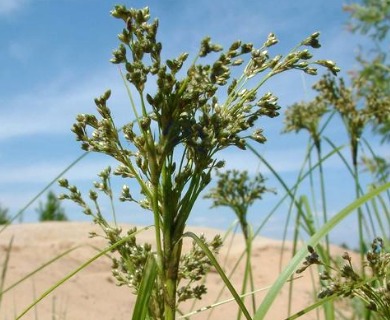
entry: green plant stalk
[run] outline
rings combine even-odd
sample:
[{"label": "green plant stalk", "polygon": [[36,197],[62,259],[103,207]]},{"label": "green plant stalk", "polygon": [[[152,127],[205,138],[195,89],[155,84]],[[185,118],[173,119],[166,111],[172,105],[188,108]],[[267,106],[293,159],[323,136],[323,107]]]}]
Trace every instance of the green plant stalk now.
[{"label": "green plant stalk", "polygon": [[172,245],[168,248],[166,248],[165,255],[165,282],[166,296],[164,300],[165,308],[165,319],[170,320],[175,319],[176,309],[176,299],[177,277],[177,271],[180,258],[181,254],[182,245],[182,241],[179,241],[176,245]]},{"label": "green plant stalk", "polygon": [[[157,263],[160,279],[162,283],[167,284],[165,269],[164,253],[163,248],[164,244],[161,242],[167,240],[161,238],[161,231],[162,231],[160,223],[160,212],[158,198],[159,190],[158,185],[153,185],[152,200],[153,215],[154,219],[155,233],[156,247],[157,259]],[[164,291],[164,302],[169,298],[169,293]],[[165,312],[166,316],[168,311]]]},{"label": "green plant stalk", "polygon": [[[363,268],[365,259],[364,260],[365,254],[365,247],[363,231],[363,213],[360,207],[357,209],[358,229],[359,243],[360,265],[361,267],[362,265],[362,274],[364,278],[365,276],[365,268]],[[359,176],[358,169],[356,161],[353,161],[355,189],[356,198],[358,198],[360,194],[359,189]],[[365,317],[367,320],[367,311],[365,311]]]},{"label": "green plant stalk", "polygon": [[383,200],[383,197],[378,197],[378,199],[381,205],[383,212],[385,212],[388,224],[388,227],[390,227],[390,212],[388,206],[389,206],[388,203],[390,202],[386,202],[384,198]]},{"label": "green plant stalk", "polygon": [[[292,257],[296,254],[297,250],[298,242],[300,234],[300,226],[311,236],[315,231],[314,226],[309,225],[309,227],[301,222],[301,217],[304,211],[298,211],[296,217],[295,226],[297,226],[294,231],[293,244]],[[309,204],[305,196],[301,196],[299,200],[300,206],[306,210],[308,216],[312,216]],[[292,307],[293,299],[292,300],[293,294],[293,288],[294,282],[290,280],[289,285],[289,289],[288,312],[290,316]],[[312,220],[311,218],[305,219],[306,215],[303,215],[304,221]],[[317,309],[317,317],[319,317],[319,313]],[[320,247],[317,249],[322,250],[322,248]],[[325,255],[322,251],[321,255]],[[326,314],[326,312],[328,311],[324,310]],[[314,283],[313,286],[314,288]]]},{"label": "green plant stalk", "polygon": [[[306,225],[308,234],[311,236],[316,233],[316,229],[313,222],[313,214],[310,208],[308,199],[304,195],[299,199],[302,203],[302,207],[304,207],[306,213],[303,217],[303,222],[309,225]],[[332,302],[325,302],[324,305],[324,311],[325,319],[329,320],[334,319],[335,313],[334,306]],[[325,266],[329,266],[329,248],[323,248],[323,246],[318,244],[317,248],[319,255],[323,261],[327,261]],[[321,270],[321,266],[318,266],[318,272],[322,271]],[[324,223],[328,222],[326,220]]]},{"label": "green plant stalk", "polygon": [[[323,220],[325,223],[328,219],[327,210],[326,202],[327,204],[325,188],[324,174],[322,162],[320,161],[322,157],[321,146],[318,141],[318,144],[315,144],[317,153],[317,157],[319,165],[319,171],[321,200],[322,202]],[[329,238],[327,234],[325,238],[326,247],[326,251],[330,253],[329,244]],[[328,260],[324,260],[326,261],[324,262],[328,264]]]},{"label": "green plant stalk", "polygon": [[[231,248],[233,243],[236,236],[236,232],[239,226],[239,221],[235,220],[229,229],[225,234],[223,239],[223,243],[225,243],[225,240],[228,234],[231,232],[233,233],[232,237],[230,241],[224,261],[223,266],[224,267],[226,266],[228,257],[229,257]],[[231,269],[228,275],[227,276],[228,278],[232,278],[231,277],[237,269],[239,264],[242,260],[244,257],[246,253],[246,248],[241,254]],[[221,298],[226,286],[223,286],[219,292],[215,300],[216,302]],[[211,319],[212,314],[213,310],[211,310],[209,314],[207,319]]]},{"label": "green plant stalk", "polygon": [[311,311],[315,309],[317,309],[322,305],[326,303],[333,303],[337,296],[331,296],[324,298],[308,307],[285,319],[286,320],[293,320],[298,318]]},{"label": "green plant stalk", "polygon": [[[302,217],[306,225],[308,234],[311,236],[316,233],[316,232],[315,228],[308,215],[304,213],[302,203],[308,202],[307,201],[306,196],[301,198],[306,200],[304,201],[297,201],[295,195],[288,187],[286,183],[285,182],[275,170],[254,148],[247,144],[247,147],[266,165],[278,180],[279,181],[286,192],[292,200],[298,211],[298,212]],[[318,250],[321,256],[324,253],[321,247],[319,247]],[[296,188],[294,188],[293,192],[295,192]],[[311,218],[312,214],[310,214]]]},{"label": "green plant stalk", "polygon": [[[316,149],[319,166],[320,190],[324,224],[328,221],[327,209],[326,202],[326,198],[325,185],[323,168],[321,160],[322,156],[321,149],[321,142],[318,137],[318,141],[314,140],[315,149]],[[328,320],[334,319],[335,315],[334,305],[332,301],[324,303],[324,308],[325,318]],[[326,265],[329,265],[329,254],[330,250],[329,241],[329,236],[327,233],[325,236],[325,250],[327,254],[324,254],[323,257],[325,257],[324,261]]]},{"label": "green plant stalk", "polygon": [[[349,164],[347,160],[342,153],[341,153],[339,148],[336,149],[338,155],[346,167],[351,176],[354,180],[355,186],[359,193],[357,194],[363,194],[363,188],[361,187],[359,179],[356,179],[356,175],[355,171],[358,171],[358,168],[354,168]],[[369,214],[371,225],[373,231],[375,230],[374,226],[370,212],[369,207],[365,204],[367,211]],[[332,141],[329,139],[325,137],[324,140],[326,140],[329,145],[330,145],[334,148],[336,148]],[[387,189],[386,194],[389,194],[389,191]],[[369,231],[368,229],[367,227],[367,231]]]},{"label": "green plant stalk", "polygon": [[[313,235],[306,244],[315,247],[324,236],[328,233],[344,219],[360,206],[390,188],[390,182],[389,182],[368,193],[367,193],[351,203],[334,216]],[[299,250],[274,283],[258,309],[253,319],[254,320],[260,320],[264,319],[272,304],[278,295],[282,287],[295,271],[307,253],[307,248],[304,247]]]},{"label": "green plant stalk", "polygon": [[[249,279],[251,291],[254,291],[255,289],[255,283],[253,273],[252,262],[252,242],[254,238],[254,237],[250,235],[250,236],[248,239],[248,244],[246,245],[248,248],[249,257],[246,264],[247,271],[249,274]],[[254,295],[251,296],[252,300],[253,314],[256,310],[256,300]]]},{"label": "green plant stalk", "polygon": [[[373,201],[371,203],[372,206],[375,214],[376,219],[379,225],[380,231],[380,232],[382,235],[386,235],[387,234],[385,226],[385,224],[382,220],[381,216],[381,212],[380,212],[375,198]],[[383,213],[385,217],[387,217],[388,220],[388,212],[386,212],[386,208],[384,206],[383,211]],[[379,201],[381,200],[379,199],[378,199]]]},{"label": "green plant stalk", "polygon": [[[294,256],[297,250],[297,246],[299,238],[299,228],[294,228],[293,243],[292,241],[293,246],[292,251],[292,256]],[[288,307],[287,314],[289,315],[291,314],[292,304],[292,299],[291,299],[293,292],[293,284],[295,284],[291,281],[289,284],[289,292]],[[296,216],[295,226],[299,226],[300,224],[300,216],[299,212]]]},{"label": "green plant stalk", "polygon": [[[176,311],[176,290],[177,274],[175,271],[178,266],[181,250],[181,246],[177,247],[173,244],[172,237],[172,231],[174,227],[174,221],[175,213],[167,198],[169,193],[168,190],[172,190],[170,175],[167,165],[163,166],[162,179],[162,204],[163,208],[161,214],[163,218],[162,224],[163,232],[163,251],[160,253],[164,254],[160,258],[162,262],[164,277],[162,280],[164,285],[164,303],[165,319],[174,319]],[[158,193],[158,187],[156,184],[155,191],[156,196]],[[160,218],[160,214],[153,213]],[[157,212],[159,212],[159,208],[156,208]],[[179,257],[175,256],[178,252]]]},{"label": "green plant stalk", "polygon": [[[245,268],[244,275],[241,292],[241,296],[245,294],[247,290],[247,285],[249,281],[251,286],[251,291],[254,291],[254,285],[252,269],[251,261],[252,247],[252,243],[253,239],[249,231],[248,224],[244,215],[238,214],[245,242],[245,253],[246,257],[245,262]],[[256,310],[256,303],[254,295],[251,295],[252,301],[253,312],[257,311]],[[240,309],[238,313],[237,319],[241,319],[242,313]]]}]

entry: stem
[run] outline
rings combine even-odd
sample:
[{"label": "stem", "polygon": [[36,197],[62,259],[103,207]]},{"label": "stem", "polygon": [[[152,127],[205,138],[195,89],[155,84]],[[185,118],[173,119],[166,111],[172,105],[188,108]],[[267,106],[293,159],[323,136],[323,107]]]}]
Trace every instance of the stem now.
[{"label": "stem", "polygon": [[164,251],[165,257],[165,277],[164,312],[165,320],[174,320],[176,312],[176,300],[177,291],[176,293],[177,284],[178,268],[181,254],[182,244],[182,239],[178,243],[174,244],[166,244],[170,246],[163,248],[167,251]]},{"label": "stem", "polygon": [[[314,144],[317,152],[317,156],[319,164],[320,189],[323,215],[323,223],[326,223],[328,220],[327,214],[326,199],[325,187],[323,167],[321,160],[322,155],[321,154],[321,145],[319,139],[316,143],[316,140]],[[335,312],[334,307],[333,301],[324,303],[324,311],[326,319],[334,319]],[[330,261],[329,257],[330,255],[329,238],[329,234],[325,234],[325,247],[326,255],[325,253],[324,258],[325,265],[330,265]]]},{"label": "stem", "polygon": [[[320,186],[321,192],[322,209],[323,213],[323,221],[325,224],[328,220],[327,212],[326,199],[325,185],[323,167],[321,160],[322,156],[320,143],[316,144],[315,143],[316,148],[319,167]],[[328,233],[325,237],[325,242],[326,250],[329,254],[330,251],[329,244],[329,237]],[[329,263],[330,262],[326,259],[324,262],[328,265]]]},{"label": "stem", "polygon": [[[244,296],[247,290],[247,283],[251,284],[251,291],[254,291],[253,276],[251,262],[252,244],[253,238],[251,234],[249,226],[245,218],[238,214],[244,238],[246,247],[245,248],[246,259],[245,262],[245,270],[242,288],[241,291],[241,296]],[[253,314],[256,310],[256,305],[255,296],[253,295],[251,296],[252,302]],[[243,310],[239,309],[237,319],[241,319],[242,315],[242,311]],[[244,297],[242,299],[244,302]]]},{"label": "stem", "polygon": [[[365,265],[364,264],[365,249],[363,231],[363,214],[361,209],[359,206],[358,211],[358,227],[360,256],[361,262],[361,266]],[[360,193],[359,188],[359,175],[357,165],[353,164],[354,173],[355,189],[356,199],[359,198]],[[364,276],[365,275],[364,268],[362,269],[363,275]]]},{"label": "stem", "polygon": [[176,307],[176,294],[178,270],[179,263],[181,254],[182,242],[181,240],[176,243],[174,241],[174,237],[175,225],[174,221],[177,214],[177,196],[171,194],[174,192],[171,179],[173,175],[172,168],[172,158],[168,157],[163,167],[161,184],[162,190],[162,212],[161,216],[163,223],[163,257],[164,279],[163,283],[164,297],[164,318],[167,320],[171,320],[175,319]]},{"label": "stem", "polygon": [[154,185],[153,187],[152,198],[152,203],[153,213],[155,228],[156,248],[157,254],[157,262],[160,278],[161,276],[161,280],[164,284],[165,275],[164,274],[164,265],[163,263],[164,253],[162,249],[161,234],[160,235],[161,230],[159,213],[158,198],[158,185]]}]

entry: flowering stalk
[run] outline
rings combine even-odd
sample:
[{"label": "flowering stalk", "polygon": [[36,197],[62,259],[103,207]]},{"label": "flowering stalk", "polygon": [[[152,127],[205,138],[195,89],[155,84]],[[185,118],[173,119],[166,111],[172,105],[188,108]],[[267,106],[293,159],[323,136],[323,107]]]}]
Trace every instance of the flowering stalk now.
[{"label": "flowering stalk", "polygon": [[[353,176],[355,184],[355,193],[357,199],[361,194],[359,177],[358,162],[359,146],[364,130],[369,123],[373,122],[377,125],[385,123],[390,111],[390,104],[388,100],[381,99],[377,97],[375,92],[371,95],[367,96],[355,88],[346,86],[343,78],[338,81],[326,74],[319,82],[314,85],[314,89],[318,91],[318,99],[334,109],[341,117],[347,131],[350,144],[352,167],[353,165]],[[365,248],[364,241],[364,232],[363,228],[364,222],[364,217],[362,209],[358,208],[358,225],[361,262],[363,265]]]},{"label": "flowering stalk", "polygon": [[[252,271],[253,270],[251,260],[252,251],[253,233],[250,224],[248,223],[247,216],[249,207],[257,200],[261,199],[264,193],[269,192],[275,192],[274,190],[266,188],[264,183],[265,181],[264,177],[260,174],[256,175],[253,179],[250,179],[247,171],[240,172],[236,170],[231,171],[229,170],[224,173],[217,172],[218,179],[217,186],[213,188],[207,193],[205,197],[213,200],[212,207],[223,206],[231,208],[237,217],[245,240],[246,250],[246,260],[245,271],[241,293],[243,296],[247,291],[248,282],[251,286],[251,292],[255,291],[254,282]],[[252,304],[254,312],[256,311],[256,302],[254,296],[252,296]],[[240,311],[237,319],[241,319],[241,313]]]},{"label": "flowering stalk", "polygon": [[[269,57],[266,48],[278,42],[272,33],[260,49],[255,49],[252,44],[236,41],[225,52],[220,45],[213,44],[209,38],[203,39],[197,56],[184,74],[184,78],[179,80],[178,75],[189,56],[186,52],[173,59],[162,61],[161,56],[162,44],[157,41],[158,19],[150,23],[149,9],[128,9],[124,6],[115,6],[110,14],[124,22],[125,27],[118,37],[121,43],[113,53],[112,63],[122,65],[126,84],[136,121],[126,123],[120,132],[116,126],[107,103],[112,92],[108,91],[95,100],[100,119],[93,115],[83,114],[77,116],[77,120],[72,129],[85,150],[107,154],[119,162],[112,174],[137,181],[144,199],[137,200],[126,185],[122,188],[121,201],[134,201],[153,213],[156,239],[156,252],[143,251],[145,255],[154,255],[157,263],[158,273],[155,288],[164,303],[157,306],[158,312],[149,311],[152,318],[174,320],[178,302],[179,273],[182,254],[182,238],[186,223],[194,204],[200,193],[210,183],[212,170],[223,166],[224,162],[217,159],[217,153],[231,145],[245,150],[245,139],[250,138],[262,144],[266,139],[258,128],[249,138],[246,131],[254,127],[256,119],[262,116],[274,117],[278,115],[277,98],[270,92],[258,98],[257,92],[261,84],[270,77],[290,69],[298,69],[310,74],[316,74],[313,64],[323,65],[335,74],[339,69],[331,62],[322,60],[310,61],[312,56],[307,49],[301,50],[302,46],[318,47],[318,33],[313,34],[302,42],[298,48],[286,56]],[[79,203],[88,215],[91,211],[83,200],[77,188],[62,180],[61,184],[71,192],[67,197]],[[231,69],[243,64],[247,55],[249,60],[240,79],[231,79]],[[198,60],[214,52],[222,52],[213,64],[197,64]],[[106,230],[111,230],[108,238],[112,241],[117,235],[116,231],[110,229],[100,213],[94,219]],[[247,88],[247,80],[264,72],[264,76],[254,88]],[[218,92],[227,86],[227,100],[223,102],[218,101]],[[146,83],[154,79],[156,86],[155,92],[147,92]],[[126,252],[129,248],[119,253],[127,261]],[[90,198],[96,203],[96,193],[91,193]]]},{"label": "flowering stalk", "polygon": [[[320,279],[323,286],[322,290],[318,294],[318,298],[323,299],[329,297],[340,297],[360,300],[365,305],[367,309],[373,312],[381,319],[389,319],[390,315],[390,295],[389,278],[390,254],[384,250],[384,242],[382,238],[376,237],[371,244],[371,250],[367,252],[363,267],[370,270],[369,277],[366,276],[367,272],[358,273],[354,268],[352,264],[352,259],[347,251],[341,256],[345,263],[339,267],[328,266],[328,270],[320,274]],[[313,264],[324,265],[314,248],[308,246],[309,253],[302,265],[296,272],[300,274]]]}]

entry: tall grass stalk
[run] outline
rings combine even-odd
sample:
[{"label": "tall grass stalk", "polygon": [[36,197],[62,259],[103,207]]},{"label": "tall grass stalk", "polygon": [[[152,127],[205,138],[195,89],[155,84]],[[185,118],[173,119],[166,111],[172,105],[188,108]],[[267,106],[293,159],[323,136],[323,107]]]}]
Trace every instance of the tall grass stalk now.
[{"label": "tall grass stalk", "polygon": [[[270,92],[258,98],[257,94],[260,88],[268,79],[287,70],[298,69],[310,74],[317,74],[313,64],[325,67],[336,75],[339,69],[331,60],[311,60],[312,55],[305,47],[319,48],[318,33],[314,33],[305,39],[284,57],[280,55],[270,58],[266,49],[279,41],[271,33],[262,46],[255,49],[252,44],[236,41],[210,65],[197,63],[204,57],[214,52],[222,52],[222,47],[212,43],[209,37],[202,41],[198,54],[190,65],[184,79],[177,78],[189,55],[185,53],[174,59],[162,61],[161,54],[162,45],[157,40],[158,21],[149,23],[150,17],[149,9],[128,9],[124,6],[116,6],[110,14],[124,22],[125,27],[118,37],[121,43],[113,53],[112,62],[123,66],[126,71],[122,73],[135,119],[135,127],[131,121],[125,125],[120,136],[107,103],[111,94],[109,90],[95,100],[99,117],[87,114],[79,114],[72,129],[84,150],[105,153],[119,162],[113,174],[137,181],[144,199],[139,200],[134,197],[128,186],[123,186],[121,200],[135,202],[152,213],[154,221],[156,246],[155,253],[148,249],[142,253],[144,261],[149,261],[147,255],[155,255],[157,276],[152,297],[164,301],[161,306],[155,301],[151,302],[146,317],[174,320],[179,300],[190,297],[188,288],[179,288],[182,251],[182,239],[187,220],[200,193],[210,183],[212,171],[225,165],[217,156],[220,151],[228,147],[244,149],[247,138],[262,143],[266,140],[259,128],[250,136],[245,135],[247,130],[253,128],[257,119],[263,116],[274,117],[278,115],[277,98]],[[62,197],[75,201],[102,227],[111,243],[116,242],[121,237],[117,229],[109,226],[98,205],[98,193],[93,189],[88,196],[95,206],[92,210],[77,188],[63,178],[59,183],[70,192]],[[133,248],[124,246],[118,249],[121,256],[120,265],[126,271],[126,265],[130,265],[129,273],[145,266],[131,260],[128,250]],[[101,182],[94,186],[106,195],[111,195],[110,178],[110,168],[100,174]],[[244,65],[241,76],[231,80],[231,69]],[[146,93],[146,83],[154,79],[156,84],[156,93]],[[225,88],[226,101],[220,103],[216,94]],[[138,291],[141,283],[128,283]],[[248,80],[256,77],[255,84],[251,88]],[[196,297],[196,292],[192,290],[192,297]]]},{"label": "tall grass stalk", "polygon": [[[206,194],[205,198],[209,198],[213,200],[213,207],[223,206],[228,207],[234,212],[237,217],[245,243],[245,262],[244,275],[241,288],[241,295],[248,291],[248,286],[250,286],[250,291],[254,291],[255,287],[253,275],[253,269],[251,261],[252,252],[253,232],[252,228],[248,220],[249,209],[255,201],[260,200],[265,192],[274,191],[266,188],[264,184],[265,180],[261,174],[257,174],[253,179],[250,179],[247,171],[240,172],[237,170],[229,171],[223,173],[217,172],[218,181],[217,186],[213,188]],[[256,309],[256,304],[255,297],[252,295],[252,308],[254,313]],[[241,313],[239,312],[237,319],[241,319]]]},{"label": "tall grass stalk", "polygon": [[[136,231],[128,231],[127,236],[122,236],[116,223],[116,214],[110,181],[111,169],[106,169],[100,173],[101,182],[94,185],[96,189],[109,197],[115,226],[111,226],[106,220],[98,204],[98,192],[92,190],[89,194],[93,209],[84,201],[80,191],[65,179],[60,179],[60,185],[68,189],[69,193],[62,196],[75,202],[103,228],[110,243],[109,247],[94,256],[46,291],[20,314],[15,319],[20,319],[49,294],[95,260],[111,251],[117,251],[121,257],[112,261],[130,273],[142,271],[143,276],[139,283],[126,283],[135,287],[138,296],[132,319],[175,319],[179,301],[184,297],[179,284],[182,276],[179,272],[182,261],[182,237],[192,237],[208,258],[203,264],[212,263],[231,292],[245,317],[250,320],[251,316],[214,256],[220,245],[218,239],[209,243],[193,234],[185,232],[186,222],[200,193],[210,183],[212,170],[223,167],[224,162],[217,158],[218,152],[230,146],[245,149],[248,138],[260,143],[266,142],[262,130],[258,129],[249,137],[246,131],[253,128],[257,119],[264,116],[273,117],[278,115],[277,98],[270,92],[257,98],[258,91],[267,80],[280,73],[295,69],[314,76],[317,72],[313,65],[323,66],[335,75],[340,69],[330,60],[311,60],[312,55],[307,48],[319,48],[318,33],[314,33],[300,43],[284,57],[280,55],[271,58],[266,49],[279,41],[271,33],[260,48],[254,48],[252,44],[236,41],[211,64],[201,64],[197,61],[211,53],[221,51],[222,47],[213,43],[208,37],[202,41],[199,52],[190,65],[184,79],[177,78],[189,55],[185,53],[164,63],[161,58],[162,45],[156,40],[158,21],[149,23],[149,8],[138,10],[117,5],[111,13],[116,18],[123,20],[125,27],[119,37],[121,44],[113,53],[112,63],[124,65],[123,77],[135,119],[126,123],[122,130],[117,128],[107,104],[111,91],[107,92],[95,100],[100,119],[93,115],[80,114],[72,129],[86,152],[73,162],[16,214],[15,220],[60,177],[90,152],[100,152],[115,158],[119,164],[112,173],[128,179],[133,179],[138,183],[143,199],[134,199],[127,185],[122,188],[121,200],[134,202],[153,213],[156,247],[154,252],[147,244],[142,252],[143,264],[138,266],[131,258],[130,251],[137,247],[134,238]],[[250,280],[252,291],[254,287],[250,262],[250,245],[253,238],[252,232],[245,234],[248,242],[246,275]],[[146,92],[146,81],[152,78],[156,80],[157,90],[153,96]],[[231,69],[244,64],[242,75],[236,79],[231,79]],[[222,88],[226,88],[226,100],[220,103],[216,93]],[[195,291],[185,287],[191,298],[198,298]],[[258,77],[254,86],[250,86],[253,77]],[[155,310],[156,302],[162,303]],[[61,255],[50,261],[59,259]]]}]

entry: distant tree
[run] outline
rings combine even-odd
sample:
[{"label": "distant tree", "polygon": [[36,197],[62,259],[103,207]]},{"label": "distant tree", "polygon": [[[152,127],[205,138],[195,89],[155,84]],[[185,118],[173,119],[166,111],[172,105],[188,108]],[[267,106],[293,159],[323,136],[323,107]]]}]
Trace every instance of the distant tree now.
[{"label": "distant tree", "polygon": [[9,217],[8,214],[8,210],[7,208],[3,208],[0,204],[0,225],[2,225],[7,224],[11,222]]},{"label": "distant tree", "polygon": [[37,210],[37,211],[39,215],[39,221],[66,221],[68,220],[64,210],[61,206],[60,201],[54,193],[54,192],[50,191],[47,195],[47,201],[43,205],[41,201]]}]

